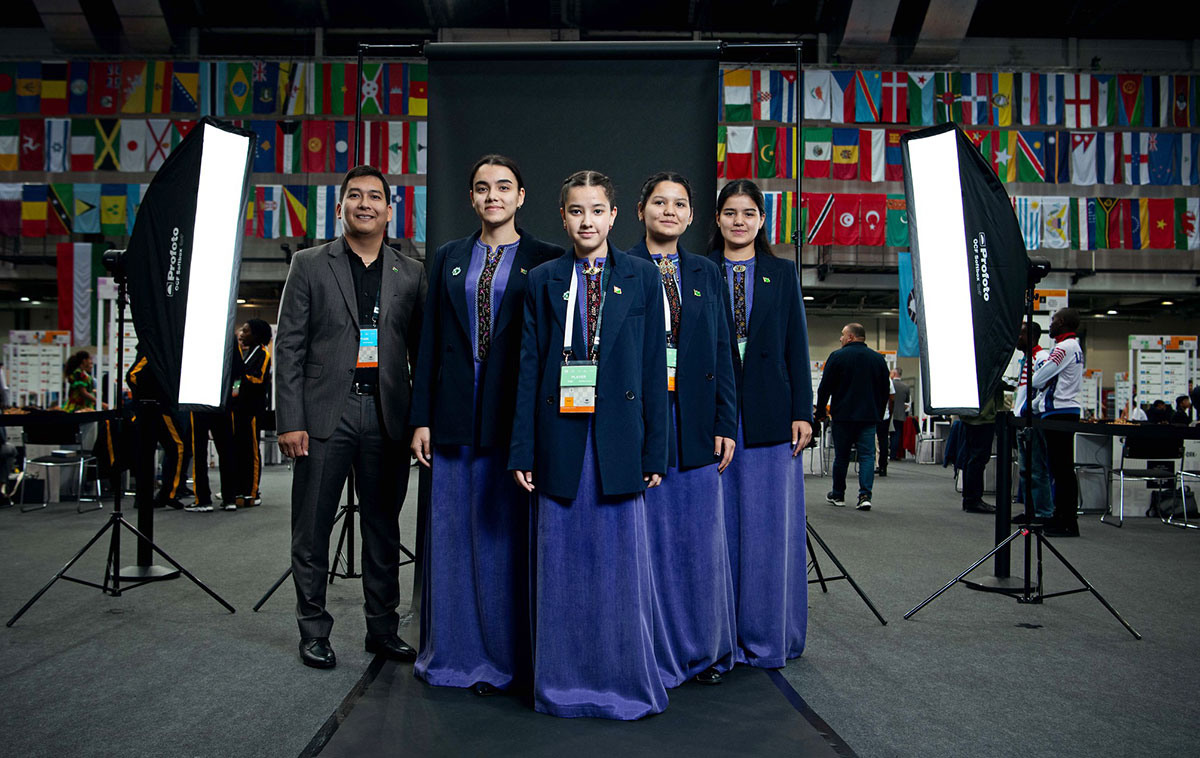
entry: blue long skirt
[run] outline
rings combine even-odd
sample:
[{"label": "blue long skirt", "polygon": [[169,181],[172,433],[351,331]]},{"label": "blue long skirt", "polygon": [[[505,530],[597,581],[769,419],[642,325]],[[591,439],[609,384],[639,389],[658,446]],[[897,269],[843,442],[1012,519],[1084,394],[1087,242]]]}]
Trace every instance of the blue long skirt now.
[{"label": "blue long skirt", "polygon": [[471,447],[433,446],[431,503],[424,555],[424,582],[420,652],[413,673],[433,685],[467,687],[481,681],[502,689],[530,678],[530,637],[528,607],[528,538],[529,498],[507,472],[507,451],[477,450]]},{"label": "blue long skirt", "polygon": [[[672,466],[660,486],[646,491],[647,525],[657,606],[655,653],[665,687],[676,687],[712,665],[722,672],[732,667],[734,661],[735,607],[719,475],[715,464],[684,470]],[[673,433],[678,437],[678,409],[676,404]]]},{"label": "blue long skirt", "polygon": [[790,659],[802,655],[806,637],[808,591],[804,491],[802,457],[792,457],[790,443],[746,448],[740,419],[735,457],[721,478],[729,552],[735,592],[739,662],[762,668],[780,668]]},{"label": "blue long skirt", "polygon": [[647,536],[646,509],[644,495],[602,497],[592,430],[589,426],[579,490],[575,499],[568,501],[537,493],[531,526],[534,539],[534,704],[537,711],[563,717],[591,717],[631,720],[663,711],[669,702],[655,658],[653,634],[653,592]]}]

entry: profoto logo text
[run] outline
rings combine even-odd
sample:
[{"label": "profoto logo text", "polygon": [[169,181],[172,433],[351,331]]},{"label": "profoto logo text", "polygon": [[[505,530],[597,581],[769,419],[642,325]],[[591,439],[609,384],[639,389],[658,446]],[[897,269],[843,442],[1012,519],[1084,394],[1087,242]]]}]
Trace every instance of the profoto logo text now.
[{"label": "profoto logo text", "polygon": [[166,291],[167,297],[172,297],[180,290],[183,252],[180,246],[180,231],[179,227],[173,227],[170,248],[169,265],[167,273]]},{"label": "profoto logo text", "polygon": [[990,282],[989,263],[986,233],[981,231],[972,239],[974,256],[973,254],[975,279],[978,293],[986,303],[990,298]]}]

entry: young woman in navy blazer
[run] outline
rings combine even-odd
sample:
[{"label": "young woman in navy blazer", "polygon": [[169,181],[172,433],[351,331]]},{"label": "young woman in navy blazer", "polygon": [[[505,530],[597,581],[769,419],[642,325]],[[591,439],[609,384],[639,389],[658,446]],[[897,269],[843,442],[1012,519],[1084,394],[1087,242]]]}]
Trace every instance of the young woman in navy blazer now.
[{"label": "young woman in navy blazer", "polygon": [[737,456],[721,478],[737,609],[737,630],[740,660],[758,667],[777,668],[804,651],[807,611],[806,533],[802,458],[798,457],[811,438],[812,396],[806,322],[795,264],[773,256],[764,231],[764,195],[752,181],[738,180],[727,183],[718,196],[716,221],[710,245],[711,259],[725,270],[726,313],[736,377],[739,415]]},{"label": "young woman in navy blazer", "polygon": [[705,257],[685,252],[678,241],[693,219],[691,188],[685,177],[670,171],[652,175],[643,185],[637,213],[645,225],[645,237],[628,252],[651,261],[659,268],[664,308],[670,319],[667,325],[668,374],[674,385],[669,394],[672,424],[669,439],[670,467],[661,487],[647,491],[648,531],[655,590],[660,612],[655,631],[657,661],[668,688],[693,678],[704,684],[715,684],[734,663],[735,639],[734,598],[719,479],[733,457],[737,423],[735,383],[724,306],[724,283],[720,269]]},{"label": "young woman in navy blazer", "polygon": [[[619,251],[607,241],[616,214],[612,181],[595,171],[580,171],[566,178],[560,196],[560,211],[573,248],[566,254],[531,271],[526,298],[519,384],[509,467],[520,484],[533,494],[534,700],[536,710],[560,716],[634,719],[664,710],[668,698],[655,658],[652,631],[654,601],[646,532],[645,487],[656,487],[667,468],[667,430],[666,345],[659,273],[651,263]],[[586,388],[570,387],[560,393],[560,377],[568,359],[577,373],[595,375],[593,412],[577,412],[588,407]],[[572,322],[569,351],[563,336]],[[566,402],[566,394],[580,401],[580,406]]]},{"label": "young woman in navy blazer", "polygon": [[414,672],[430,684],[473,688],[482,695],[530,677],[528,613],[528,500],[507,472],[507,458],[519,363],[521,328],[528,274],[536,265],[563,254],[562,248],[541,242],[517,227],[514,216],[526,198],[520,170],[513,160],[496,154],[480,158],[470,172],[468,195],[482,227],[472,235],[441,246],[434,256],[410,417],[415,430],[411,447],[421,464],[432,467],[431,506],[425,538],[421,647]]}]

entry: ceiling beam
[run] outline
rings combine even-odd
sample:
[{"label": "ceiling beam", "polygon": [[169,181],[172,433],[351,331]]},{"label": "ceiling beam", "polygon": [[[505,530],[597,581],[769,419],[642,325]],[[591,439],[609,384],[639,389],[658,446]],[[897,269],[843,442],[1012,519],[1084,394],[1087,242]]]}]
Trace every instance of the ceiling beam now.
[{"label": "ceiling beam", "polygon": [[853,0],[842,39],[837,51],[838,58],[844,62],[870,62],[878,60],[882,52],[888,47],[900,0]]},{"label": "ceiling beam", "polygon": [[44,27],[56,49],[61,52],[101,52],[101,48],[90,27],[79,0],[36,0],[35,4]]},{"label": "ceiling beam", "polygon": [[951,63],[957,55],[965,36],[977,4],[976,0],[930,0],[917,42],[907,62],[912,63]]},{"label": "ceiling beam", "polygon": [[113,6],[117,13],[130,48],[135,52],[148,53],[170,53],[173,47],[171,36],[162,11],[160,0],[112,0]]}]

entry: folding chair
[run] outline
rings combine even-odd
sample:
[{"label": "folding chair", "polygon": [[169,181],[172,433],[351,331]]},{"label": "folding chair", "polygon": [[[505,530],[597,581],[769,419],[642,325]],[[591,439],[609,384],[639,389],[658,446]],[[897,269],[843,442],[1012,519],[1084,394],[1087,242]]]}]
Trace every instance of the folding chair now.
[{"label": "folding chair", "polygon": [[[27,512],[47,508],[50,501],[49,472],[55,469],[76,471],[76,489],[78,497],[77,513],[103,508],[100,502],[100,485],[98,477],[95,481],[95,497],[84,497],[85,472],[88,466],[96,467],[95,456],[81,450],[81,436],[78,422],[66,421],[34,425],[23,428],[22,435],[27,455],[30,445],[51,446],[58,448],[49,454],[31,458],[26,457],[23,464],[24,478],[21,492],[22,500],[21,512]],[[46,470],[46,477],[43,481],[43,500],[42,504],[26,505],[25,500],[29,479],[33,477],[34,467]],[[85,503],[94,505],[84,508]]]},{"label": "folding chair", "polygon": [[[1156,483],[1160,490],[1170,491],[1173,487],[1176,479],[1173,461],[1179,461],[1178,468],[1182,468],[1184,452],[1184,444],[1182,439],[1144,437],[1131,435],[1125,437],[1122,447],[1120,465],[1110,473],[1109,482],[1110,488],[1113,474],[1119,479],[1119,517],[1115,522],[1108,519],[1112,516],[1110,504],[1108,511],[1100,517],[1101,522],[1118,528],[1123,525],[1124,515],[1124,485],[1126,481],[1140,481]],[[1152,464],[1146,468],[1136,468],[1126,467],[1126,459],[1145,460]]]}]

